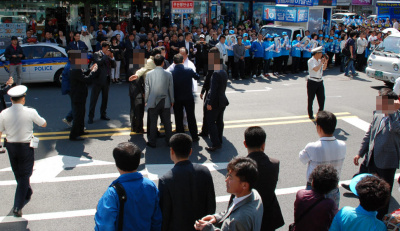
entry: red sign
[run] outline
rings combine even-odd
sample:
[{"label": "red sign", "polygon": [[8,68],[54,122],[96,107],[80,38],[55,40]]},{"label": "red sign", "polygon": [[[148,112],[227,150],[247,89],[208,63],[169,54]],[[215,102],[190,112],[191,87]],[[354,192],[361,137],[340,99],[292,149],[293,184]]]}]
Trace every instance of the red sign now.
[{"label": "red sign", "polygon": [[194,8],[194,2],[192,1],[172,1],[172,8],[175,9],[183,9]]}]

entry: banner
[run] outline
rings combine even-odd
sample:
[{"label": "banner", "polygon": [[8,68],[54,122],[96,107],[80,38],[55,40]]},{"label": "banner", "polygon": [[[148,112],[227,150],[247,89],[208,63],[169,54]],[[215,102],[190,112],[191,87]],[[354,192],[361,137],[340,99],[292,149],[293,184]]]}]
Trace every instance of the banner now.
[{"label": "banner", "polygon": [[352,5],[371,5],[372,1],[373,0],[352,0]]},{"label": "banner", "polygon": [[192,1],[171,1],[171,13],[178,14],[190,13],[190,14],[194,13],[194,2]]},{"label": "banner", "polygon": [[263,20],[275,21],[290,22],[296,23],[303,22],[307,22],[308,20],[308,8],[302,7],[280,7],[270,6],[264,5],[263,16]]},{"label": "banner", "polygon": [[387,2],[389,3],[381,2],[377,2],[376,5],[378,7],[400,7],[400,1],[399,3]]},{"label": "banner", "polygon": [[25,37],[26,35],[26,24],[24,23],[0,23],[0,38],[10,38],[13,36],[21,37]]},{"label": "banner", "polygon": [[283,4],[292,5],[309,6],[313,6],[313,0],[276,0],[276,4]]}]

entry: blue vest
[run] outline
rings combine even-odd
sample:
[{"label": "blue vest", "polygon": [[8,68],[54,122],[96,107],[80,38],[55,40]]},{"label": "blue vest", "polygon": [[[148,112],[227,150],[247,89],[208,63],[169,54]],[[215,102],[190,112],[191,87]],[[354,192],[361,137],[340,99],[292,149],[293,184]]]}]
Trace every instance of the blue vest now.
[{"label": "blue vest", "polygon": [[300,43],[299,41],[295,40],[292,43],[292,51],[291,55],[294,57],[301,57],[301,49],[302,48],[295,46]]},{"label": "blue vest", "polygon": [[[244,46],[251,46],[251,42],[248,40],[244,41],[243,39],[243,42]],[[245,52],[245,57],[250,57],[250,49],[246,49]]]},{"label": "blue vest", "polygon": [[[290,53],[290,48],[289,50],[285,47],[281,47],[281,56],[288,56]],[[281,38],[281,44],[283,45],[285,40],[284,38]],[[288,43],[286,46],[290,46],[290,40],[289,38]]]},{"label": "blue vest", "polygon": [[303,51],[303,58],[311,58],[311,52],[310,52],[307,50],[305,49],[310,49],[311,47],[311,43],[309,43],[305,48]]}]

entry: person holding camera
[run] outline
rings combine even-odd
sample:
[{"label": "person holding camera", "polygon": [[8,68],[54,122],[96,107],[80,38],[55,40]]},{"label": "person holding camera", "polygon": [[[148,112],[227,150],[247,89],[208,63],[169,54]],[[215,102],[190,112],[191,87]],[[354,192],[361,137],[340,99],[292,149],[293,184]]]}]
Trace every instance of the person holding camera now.
[{"label": "person holding camera", "polygon": [[326,70],[329,58],[327,55],[322,55],[322,48],[321,46],[311,50],[312,54],[312,58],[309,59],[308,62],[309,77],[307,79],[307,84],[308,106],[308,114],[310,119],[315,119],[313,115],[313,102],[316,95],[317,97],[319,107],[319,111],[323,111],[324,109],[325,95],[323,81],[322,77],[324,69]]},{"label": "person holding camera", "polygon": [[196,54],[196,69],[198,70],[198,74],[201,70],[204,76],[206,76],[208,71],[208,58],[209,44],[205,41],[205,37],[202,33],[199,37],[199,41],[196,42],[195,49],[197,51]]},{"label": "person holding camera", "polygon": [[108,100],[108,96],[111,74],[111,70],[116,67],[114,56],[110,49],[110,42],[102,42],[102,49],[99,51],[94,53],[93,60],[97,64],[98,68],[98,74],[93,80],[93,85],[91,93],[89,112],[89,117],[88,124],[92,124],[94,115],[95,109],[100,91],[102,94],[102,102],[100,110],[101,118],[103,120],[110,120],[106,113],[107,106]]}]

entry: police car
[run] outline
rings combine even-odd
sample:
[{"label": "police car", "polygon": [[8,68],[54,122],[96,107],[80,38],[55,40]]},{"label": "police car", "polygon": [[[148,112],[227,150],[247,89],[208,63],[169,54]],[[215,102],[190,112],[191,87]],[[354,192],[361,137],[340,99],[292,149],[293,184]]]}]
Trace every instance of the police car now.
[{"label": "police car", "polygon": [[[67,53],[66,53],[64,48],[59,46],[58,44],[46,43],[38,43],[34,44],[23,44],[21,45],[25,58],[22,62],[22,83],[29,83],[52,82],[56,83],[56,85],[61,86],[61,77],[64,67],[68,61]],[[9,62],[4,56],[4,54],[0,54],[0,83],[5,83],[9,77]]]}]

